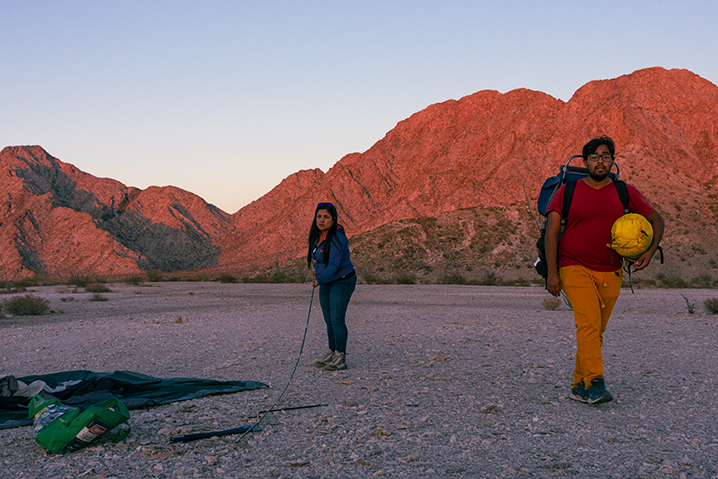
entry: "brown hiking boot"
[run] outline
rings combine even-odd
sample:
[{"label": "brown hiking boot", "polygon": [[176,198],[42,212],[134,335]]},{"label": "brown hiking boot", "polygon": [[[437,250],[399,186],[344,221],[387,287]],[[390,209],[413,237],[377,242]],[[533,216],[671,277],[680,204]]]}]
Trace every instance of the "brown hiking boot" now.
[{"label": "brown hiking boot", "polygon": [[335,353],[335,351],[329,350],[322,358],[314,363],[315,366],[320,368],[324,368],[325,366],[331,362],[334,357]]},{"label": "brown hiking boot", "polygon": [[343,370],[347,369],[346,357],[346,353],[335,352],[333,359],[329,363],[325,365],[324,369],[330,371]]}]

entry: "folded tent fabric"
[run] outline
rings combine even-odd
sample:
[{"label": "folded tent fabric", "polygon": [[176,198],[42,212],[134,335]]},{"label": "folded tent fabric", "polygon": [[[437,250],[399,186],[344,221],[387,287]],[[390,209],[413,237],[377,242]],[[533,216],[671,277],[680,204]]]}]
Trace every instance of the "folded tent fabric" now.
[{"label": "folded tent fabric", "polygon": [[32,419],[28,417],[28,405],[33,393],[42,385],[40,394],[48,398],[56,398],[65,404],[85,409],[113,397],[117,398],[129,409],[154,406],[212,395],[233,393],[245,390],[264,388],[266,384],[253,381],[220,381],[207,379],[185,378],[176,378],[162,379],[128,371],[116,371],[112,373],[100,373],[83,370],[58,372],[51,374],[20,377],[7,376],[0,379],[0,430],[32,424]]}]

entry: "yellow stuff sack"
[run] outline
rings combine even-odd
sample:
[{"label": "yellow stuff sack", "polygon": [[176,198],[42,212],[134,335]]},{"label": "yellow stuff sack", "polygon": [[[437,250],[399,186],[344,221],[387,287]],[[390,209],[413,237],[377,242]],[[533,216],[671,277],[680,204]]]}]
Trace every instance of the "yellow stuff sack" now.
[{"label": "yellow stuff sack", "polygon": [[653,230],[651,225],[646,218],[639,214],[634,213],[630,213],[622,216],[615,221],[611,229],[612,242],[606,245],[631,262],[636,262],[645,251],[647,251],[653,239]]}]

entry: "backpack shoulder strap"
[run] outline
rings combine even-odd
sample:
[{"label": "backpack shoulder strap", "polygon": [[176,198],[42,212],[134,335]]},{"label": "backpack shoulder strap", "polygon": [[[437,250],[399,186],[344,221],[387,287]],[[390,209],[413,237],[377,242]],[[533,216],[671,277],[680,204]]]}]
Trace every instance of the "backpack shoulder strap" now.
[{"label": "backpack shoulder strap", "polygon": [[561,215],[561,227],[565,226],[567,216],[570,210],[572,199],[574,192],[576,186],[577,180],[570,180],[565,183],[563,195],[563,205]]},{"label": "backpack shoulder strap", "polygon": [[630,213],[628,207],[630,200],[630,196],[625,182],[621,180],[615,179],[614,184],[617,190],[619,198],[623,206],[624,210],[624,214]]}]

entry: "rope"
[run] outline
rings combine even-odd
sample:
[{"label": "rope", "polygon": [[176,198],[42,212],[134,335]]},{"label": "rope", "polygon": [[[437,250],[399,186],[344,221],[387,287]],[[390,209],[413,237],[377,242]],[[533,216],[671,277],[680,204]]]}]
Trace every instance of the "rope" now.
[{"label": "rope", "polygon": [[303,337],[299,353],[294,368],[286,385],[280,395],[271,407],[266,410],[262,416],[235,441],[240,442],[247,434],[260,424],[263,419],[272,411],[282,398],[290,385],[299,364],[305,343],[312,308],[314,292],[316,288],[313,285],[310,301],[309,310],[306,323]]}]

